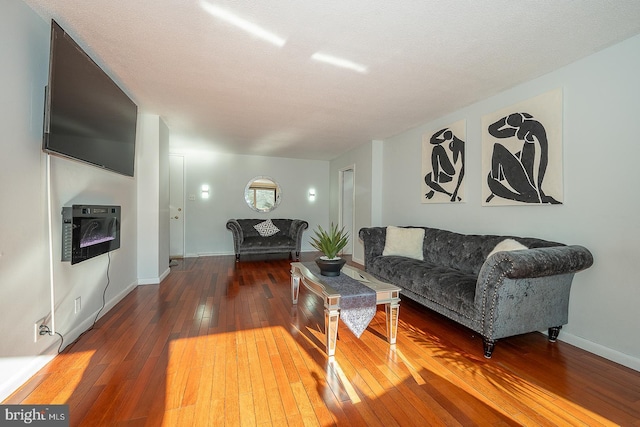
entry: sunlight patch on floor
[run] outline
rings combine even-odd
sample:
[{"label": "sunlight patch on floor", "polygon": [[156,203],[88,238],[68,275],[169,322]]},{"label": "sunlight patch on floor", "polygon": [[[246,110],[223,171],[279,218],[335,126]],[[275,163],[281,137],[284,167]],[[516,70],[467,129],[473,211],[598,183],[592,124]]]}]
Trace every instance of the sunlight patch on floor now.
[{"label": "sunlight patch on floor", "polygon": [[[464,391],[489,407],[519,422],[532,419],[515,406],[506,405],[505,396],[510,396],[516,401],[523,402],[542,417],[563,424],[573,424],[587,421],[591,425],[615,425],[605,418],[563,397],[544,389],[525,377],[505,369],[493,360],[474,360],[465,354],[446,353],[438,338],[405,323],[401,329],[406,338],[419,343],[425,351],[425,355],[417,359],[421,369],[426,370]],[[421,377],[419,370],[406,361],[401,352],[396,350],[397,355],[402,359],[414,378]],[[469,386],[470,382],[466,377],[475,377],[473,383],[485,383],[484,389]],[[571,413],[581,413],[580,419],[567,414],[567,410],[558,412],[558,408],[565,408]]]},{"label": "sunlight patch on floor", "polygon": [[[345,391],[349,397],[352,403],[359,403],[360,399],[355,389],[341,368],[338,362],[333,359],[328,361],[327,367],[332,369],[335,374],[340,380]],[[331,374],[328,371],[327,375]]]},{"label": "sunlight patch on floor", "polygon": [[403,354],[400,349],[396,348],[394,352],[402,361],[409,371],[414,380],[418,385],[422,385],[426,384],[419,372],[409,361]]},{"label": "sunlight patch on floor", "polygon": [[[65,369],[65,382],[56,396],[54,401],[50,402],[53,404],[66,404],[76,391],[91,364],[93,355],[97,352],[94,350],[89,351],[76,352],[71,356],[64,353],[57,356],[62,360],[66,357],[69,357],[69,360],[73,360],[73,366],[68,369]],[[81,354],[81,358],[77,356]]]}]

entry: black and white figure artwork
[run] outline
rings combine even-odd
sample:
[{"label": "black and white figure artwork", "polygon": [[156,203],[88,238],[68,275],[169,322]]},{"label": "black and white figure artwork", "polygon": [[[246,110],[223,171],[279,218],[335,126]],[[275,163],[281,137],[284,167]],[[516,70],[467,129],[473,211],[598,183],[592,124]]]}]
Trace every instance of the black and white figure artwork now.
[{"label": "black and white figure artwork", "polygon": [[483,117],[483,176],[485,181],[483,187],[483,205],[488,206],[534,204],[547,205],[563,203],[562,172],[562,91],[558,89]]},{"label": "black and white figure artwork", "polygon": [[424,134],[422,140],[422,192],[421,199],[422,203],[452,203],[464,201],[464,187],[463,183],[465,170],[465,155],[466,123],[464,119],[442,129]]}]

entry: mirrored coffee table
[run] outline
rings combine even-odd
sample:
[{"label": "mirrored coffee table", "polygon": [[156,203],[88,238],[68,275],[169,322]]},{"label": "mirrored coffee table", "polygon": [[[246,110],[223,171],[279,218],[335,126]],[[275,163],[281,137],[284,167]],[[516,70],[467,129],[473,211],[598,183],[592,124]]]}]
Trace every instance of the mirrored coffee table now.
[{"label": "mirrored coffee table", "polygon": [[[297,304],[300,282],[313,293],[323,299],[325,320],[326,348],[327,356],[334,357],[336,348],[338,325],[340,314],[340,305],[341,295],[339,291],[329,286],[323,276],[314,273],[301,262],[292,262],[291,267],[291,288],[293,305]],[[385,304],[387,337],[388,342],[392,345],[396,343],[400,297],[400,287],[378,280],[369,274],[349,265],[344,265],[340,275],[347,275],[350,279],[358,282],[375,291],[376,297],[376,305]]]}]

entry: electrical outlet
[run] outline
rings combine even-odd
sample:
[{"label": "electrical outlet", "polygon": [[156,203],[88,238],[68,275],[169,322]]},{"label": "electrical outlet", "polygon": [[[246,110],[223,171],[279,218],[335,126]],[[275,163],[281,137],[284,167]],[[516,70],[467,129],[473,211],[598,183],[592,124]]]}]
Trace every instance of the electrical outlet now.
[{"label": "electrical outlet", "polygon": [[35,322],[34,327],[34,342],[38,342],[39,339],[45,335],[40,335],[40,327],[41,325],[45,325],[46,318],[43,318]]},{"label": "electrical outlet", "polygon": [[74,313],[77,314],[81,311],[81,297],[77,297],[75,300]]}]

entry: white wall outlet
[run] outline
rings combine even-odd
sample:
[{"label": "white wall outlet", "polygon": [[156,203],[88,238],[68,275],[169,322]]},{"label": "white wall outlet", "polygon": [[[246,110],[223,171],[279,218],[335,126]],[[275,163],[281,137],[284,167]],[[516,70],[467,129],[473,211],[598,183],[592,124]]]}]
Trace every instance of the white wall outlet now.
[{"label": "white wall outlet", "polygon": [[77,314],[81,311],[81,297],[77,297],[75,300],[74,313]]},{"label": "white wall outlet", "polygon": [[36,341],[37,343],[40,338],[46,336],[40,334],[40,327],[41,325],[45,325],[46,318],[42,318],[34,323],[34,344]]}]

